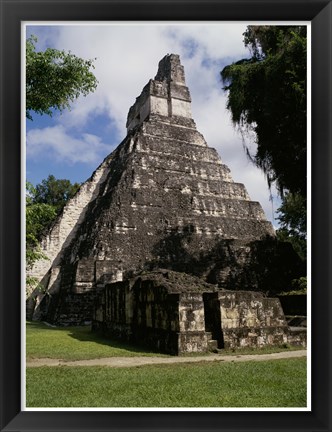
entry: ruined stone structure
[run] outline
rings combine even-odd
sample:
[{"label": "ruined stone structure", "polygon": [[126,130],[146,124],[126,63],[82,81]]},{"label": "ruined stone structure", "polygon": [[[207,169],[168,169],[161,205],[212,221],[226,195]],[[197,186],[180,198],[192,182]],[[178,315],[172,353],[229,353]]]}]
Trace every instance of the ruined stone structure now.
[{"label": "ruined stone structure", "polygon": [[[70,200],[42,242],[43,253],[50,259],[38,261],[31,273],[41,281],[44,293],[37,289],[28,299],[28,317],[63,324],[81,324],[92,319],[93,305],[97,296],[115,295],[118,307],[116,314],[125,312],[126,291],[140,272],[161,268],[197,276],[219,289],[204,304],[202,295],[210,291],[200,292],[197,332],[209,333],[208,324],[201,313],[204,308],[228,301],[220,289],[274,292],[275,285],[279,283],[281,274],[287,280],[295,277],[296,267],[290,262],[291,252],[287,247],[281,251],[275,241],[272,225],[267,221],[259,203],[251,201],[243,184],[235,183],[227,166],[223,164],[216,150],[207,146],[204,137],[198,132],[191,114],[191,97],[185,82],[184,70],[177,55],[170,54],[161,60],[155,79],[149,81],[129,111],[127,122],[127,136],[112,154],[108,156],[88,181],[84,183],[74,198]],[[157,305],[160,297],[166,296],[170,308],[175,297],[172,289],[165,288],[163,292],[150,293]],[[259,294],[241,295],[237,293],[232,301],[248,301]],[[186,289],[177,295],[179,304],[186,304]],[[230,346],[243,339],[229,335]],[[209,338],[204,336],[198,344],[207,346]],[[172,320],[174,328],[181,329],[181,318],[176,324]],[[172,342],[173,352],[178,343]],[[139,313],[129,308],[131,314]],[[285,260],[278,260],[288,254]],[[284,327],[280,323],[274,327]],[[126,332],[121,326],[120,332]]]},{"label": "ruined stone structure", "polygon": [[160,270],[140,275],[122,282],[115,282],[107,285],[98,298],[93,317],[93,329],[98,330],[109,336],[147,346],[156,350],[177,355],[192,352],[206,352],[220,348],[259,347],[266,345],[281,345],[286,343],[305,345],[305,331],[301,330],[295,331],[288,328],[279,299],[266,297],[260,292],[221,290],[199,278],[168,270]]}]

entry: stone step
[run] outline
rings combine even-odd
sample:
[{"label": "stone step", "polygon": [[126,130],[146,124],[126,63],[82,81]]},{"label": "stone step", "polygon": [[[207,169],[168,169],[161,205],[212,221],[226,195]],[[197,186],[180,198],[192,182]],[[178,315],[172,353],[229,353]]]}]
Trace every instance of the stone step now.
[{"label": "stone step", "polygon": [[207,343],[208,347],[208,350],[212,352],[218,352],[218,344],[217,340],[211,339],[210,340],[209,339]]}]

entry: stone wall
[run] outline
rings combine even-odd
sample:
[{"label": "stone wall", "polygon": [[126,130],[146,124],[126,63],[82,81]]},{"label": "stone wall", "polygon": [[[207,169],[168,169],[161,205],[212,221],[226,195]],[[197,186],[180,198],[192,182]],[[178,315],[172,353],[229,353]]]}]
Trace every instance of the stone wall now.
[{"label": "stone wall", "polygon": [[208,322],[208,328],[212,333],[213,337],[217,338],[219,347],[228,348],[245,347],[271,345],[278,345],[287,342],[288,327],[279,300],[275,298],[264,297],[262,293],[249,291],[229,291],[225,290],[210,294],[205,294],[206,309],[205,310]]},{"label": "stone wall", "polygon": [[205,332],[204,309],[202,294],[196,293],[182,293],[170,292],[168,288],[159,284],[153,277],[151,279],[138,277],[130,281],[108,284],[98,298],[93,317],[93,330],[100,330],[106,335],[146,346],[154,350],[175,354],[190,352],[204,352],[208,350],[208,342],[211,338],[210,334]]},{"label": "stone wall", "polygon": [[101,331],[109,337],[130,341],[154,350],[175,354],[205,352],[212,348],[228,348],[261,347],[271,345],[281,346],[286,343],[306,346],[305,329],[290,329],[287,325],[279,300],[275,298],[269,298],[258,292],[221,290],[197,278],[167,270],[158,270],[126,281],[109,284],[99,294],[93,318],[93,329]]}]

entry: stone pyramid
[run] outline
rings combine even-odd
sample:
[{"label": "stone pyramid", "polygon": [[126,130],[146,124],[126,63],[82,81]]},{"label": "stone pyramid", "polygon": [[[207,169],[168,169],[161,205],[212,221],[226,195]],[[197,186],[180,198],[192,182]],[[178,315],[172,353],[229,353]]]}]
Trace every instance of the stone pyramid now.
[{"label": "stone pyramid", "polygon": [[74,198],[70,200],[42,242],[42,248],[49,260],[39,260],[31,273],[39,279],[46,295],[37,290],[31,294],[28,304],[28,316],[53,322],[78,324],[90,320],[90,312],[95,293],[108,283],[132,277],[140,272],[163,268],[191,274],[228,289],[260,289],[252,253],[259,254],[257,247],[263,241],[274,240],[273,226],[267,221],[260,204],[250,200],[244,185],[233,181],[229,168],[222,162],[216,150],[208,146],[203,136],[197,129],[191,113],[191,96],[185,81],[184,69],[178,55],[170,54],[161,59],[155,79],[149,81],[128,113],[126,138],[103,162],[88,181],[83,184]]}]

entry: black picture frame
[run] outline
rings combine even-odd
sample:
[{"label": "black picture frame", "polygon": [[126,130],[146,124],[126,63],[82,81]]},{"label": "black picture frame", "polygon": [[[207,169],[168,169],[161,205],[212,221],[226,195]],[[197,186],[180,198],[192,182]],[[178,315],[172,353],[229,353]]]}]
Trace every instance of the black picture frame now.
[{"label": "black picture frame", "polygon": [[[321,0],[193,0],[144,1],[138,0],[67,0],[0,0],[1,28],[1,152],[0,157],[1,195],[1,223],[0,228],[1,250],[0,272],[1,282],[0,314],[1,328],[0,431],[174,431],[230,431],[234,432],[247,431],[332,431],[331,410],[331,344],[332,340],[331,329],[331,215],[331,121],[332,57],[331,53],[332,9],[331,1]],[[312,25],[312,260],[312,386],[312,408],[311,412],[293,411],[230,411],[226,412],[162,411],[96,411],[21,411],[21,273],[21,166],[22,158],[20,141],[21,121],[21,21],[65,21],[146,20],[164,20],[277,21],[310,21]]]}]

